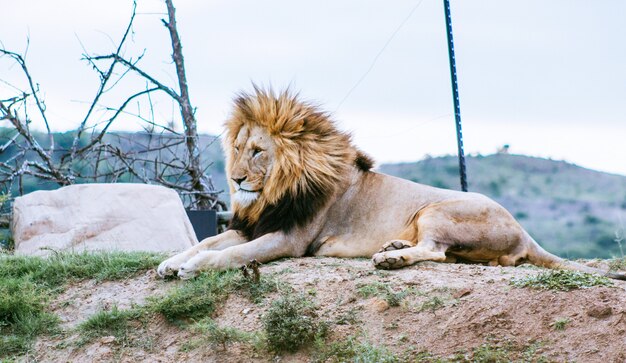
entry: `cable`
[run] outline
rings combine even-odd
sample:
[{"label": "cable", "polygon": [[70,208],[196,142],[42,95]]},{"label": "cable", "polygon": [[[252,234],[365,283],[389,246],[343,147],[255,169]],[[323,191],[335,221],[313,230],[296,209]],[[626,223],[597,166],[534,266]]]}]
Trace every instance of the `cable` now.
[{"label": "cable", "polygon": [[394,31],[374,58],[369,67],[354,85],[340,102],[334,111],[336,112],[348,98],[353,92],[362,82],[367,76],[374,67],[379,58],[389,45],[396,35],[410,18],[415,11],[421,4],[424,0],[420,0],[412,9],[406,17]]}]

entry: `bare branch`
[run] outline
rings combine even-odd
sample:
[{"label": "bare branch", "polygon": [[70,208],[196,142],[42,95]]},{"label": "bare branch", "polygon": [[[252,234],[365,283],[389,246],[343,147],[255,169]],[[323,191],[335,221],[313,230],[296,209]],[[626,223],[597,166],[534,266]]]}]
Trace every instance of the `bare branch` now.
[{"label": "bare branch", "polygon": [[[30,130],[29,106],[32,99],[46,124],[47,133],[52,137],[46,115],[45,103],[39,97],[39,88],[30,76],[23,55],[2,49],[0,55],[8,56],[21,66],[22,70],[29,82],[30,89],[26,92],[16,89],[17,95],[0,101],[0,120],[8,120],[15,132],[4,136],[0,145],[0,153],[9,153],[8,159],[0,163],[0,182],[6,190],[17,189],[20,194],[34,182],[41,183],[55,183],[62,185],[89,181],[100,182],[137,181],[145,183],[157,183],[177,190],[182,199],[193,207],[226,209],[226,205],[219,200],[211,179],[206,173],[211,163],[204,167],[200,160],[200,139],[197,133],[195,111],[191,104],[185,72],[181,41],[176,27],[175,10],[171,0],[166,0],[168,20],[163,22],[169,32],[180,92],[153,77],[139,66],[144,54],[134,57],[124,57],[124,47],[132,33],[137,4],[133,2],[132,13],[124,33],[114,52],[107,55],[89,55],[82,43],[83,57],[100,77],[97,90],[92,100],[87,103],[87,110],[70,140],[71,146],[64,142],[57,148],[51,137],[48,151],[40,145],[41,136],[38,132]],[[152,95],[156,91],[162,91],[178,105],[184,128],[184,133],[177,132],[171,123],[174,118],[166,120],[156,120]],[[106,105],[106,97],[109,91],[119,86],[122,79],[131,75],[145,79],[146,87],[142,90],[133,90],[125,100],[112,106]],[[123,116],[131,116],[142,122],[146,133],[111,133],[112,124]],[[136,105],[137,112],[129,111],[131,105]],[[149,114],[142,115],[145,106],[149,109]],[[94,121],[97,112],[99,121]]]}]

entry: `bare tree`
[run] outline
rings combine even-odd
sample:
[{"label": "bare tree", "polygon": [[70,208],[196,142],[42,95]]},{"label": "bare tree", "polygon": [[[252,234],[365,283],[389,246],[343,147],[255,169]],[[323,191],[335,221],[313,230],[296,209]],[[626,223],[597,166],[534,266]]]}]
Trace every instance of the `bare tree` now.
[{"label": "bare tree", "polygon": [[[165,185],[178,191],[190,208],[226,210],[226,205],[218,199],[218,192],[206,171],[209,166],[202,163],[194,109],[190,101],[181,43],[176,24],[175,9],[171,0],[165,0],[168,18],[162,20],[169,33],[172,46],[172,57],[176,70],[179,92],[158,80],[139,66],[144,54],[128,59],[123,52],[132,30],[136,13],[135,2],[129,22],[114,52],[103,55],[83,54],[83,59],[98,73],[100,80],[96,93],[78,127],[73,133],[72,145],[60,145],[56,143],[50,130],[45,104],[41,98],[38,85],[34,83],[25,57],[15,52],[0,48],[0,57],[5,57],[19,65],[28,85],[27,90],[20,90],[12,97],[0,100],[0,120],[8,121],[10,126],[5,143],[0,146],[0,156],[10,148],[13,152],[11,156],[0,161],[0,182],[6,191],[16,190],[22,195],[24,178],[33,179],[40,183],[51,183],[62,186],[82,182],[103,182],[136,181]],[[179,106],[184,133],[178,133],[166,120],[156,120],[153,112],[148,117],[128,111],[130,104],[143,103],[152,111],[152,94],[157,92],[163,93]],[[131,75],[143,80],[145,87],[132,93],[116,107],[104,106],[102,101],[106,93],[117,87],[120,80]],[[110,133],[110,128],[119,117],[131,114],[145,124],[143,134]],[[47,135],[45,144],[31,128],[32,119],[29,111],[32,104],[45,124]]]}]

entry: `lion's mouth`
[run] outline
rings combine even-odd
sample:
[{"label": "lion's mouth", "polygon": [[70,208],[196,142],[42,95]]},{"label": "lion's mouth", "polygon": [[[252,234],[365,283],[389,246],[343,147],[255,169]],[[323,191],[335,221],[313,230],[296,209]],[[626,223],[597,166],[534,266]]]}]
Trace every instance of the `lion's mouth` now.
[{"label": "lion's mouth", "polygon": [[245,189],[240,187],[237,191],[238,192],[255,193],[260,193],[262,189],[255,190],[251,190]]},{"label": "lion's mouth", "polygon": [[239,202],[237,203],[243,207],[244,207],[248,206],[255,202],[259,196],[260,195],[258,191],[252,191],[240,188],[240,189],[236,191],[233,196],[232,195],[234,201]]}]

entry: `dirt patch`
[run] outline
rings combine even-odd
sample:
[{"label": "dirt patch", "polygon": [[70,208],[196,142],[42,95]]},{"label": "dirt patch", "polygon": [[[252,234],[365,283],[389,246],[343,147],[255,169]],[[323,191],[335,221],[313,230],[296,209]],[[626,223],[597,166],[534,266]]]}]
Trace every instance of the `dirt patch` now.
[{"label": "dirt patch", "polygon": [[[484,344],[505,346],[551,361],[608,362],[626,362],[626,282],[615,281],[613,287],[598,287],[561,292],[512,287],[509,280],[537,274],[544,270],[523,267],[509,268],[475,265],[424,263],[397,271],[380,271],[373,268],[370,261],[360,259],[302,258],[279,261],[261,266],[261,274],[274,274],[277,278],[315,301],[321,318],[329,322],[328,343],[344,340],[352,336],[376,346],[383,346],[400,356],[409,357],[424,351],[437,356],[449,357],[460,352],[469,352]],[[83,345],[76,344],[81,340],[73,328],[95,312],[115,305],[122,310],[145,303],[147,297],[159,295],[183,282],[159,280],[152,271],[124,281],[108,282],[83,281],[72,285],[61,294],[51,308],[61,317],[63,333],[57,336],[40,338],[26,360],[47,361],[91,361],[156,362],[187,361],[211,362],[288,361],[311,361],[311,348],[278,357],[258,350],[249,344],[236,343],[223,350],[206,345],[190,347],[188,342],[197,338],[189,329],[169,323],[158,315],[133,327],[133,335],[121,343],[113,337],[104,337]],[[262,328],[261,317],[277,292],[258,303],[233,293],[218,310],[214,320],[219,324],[252,333]]]}]

